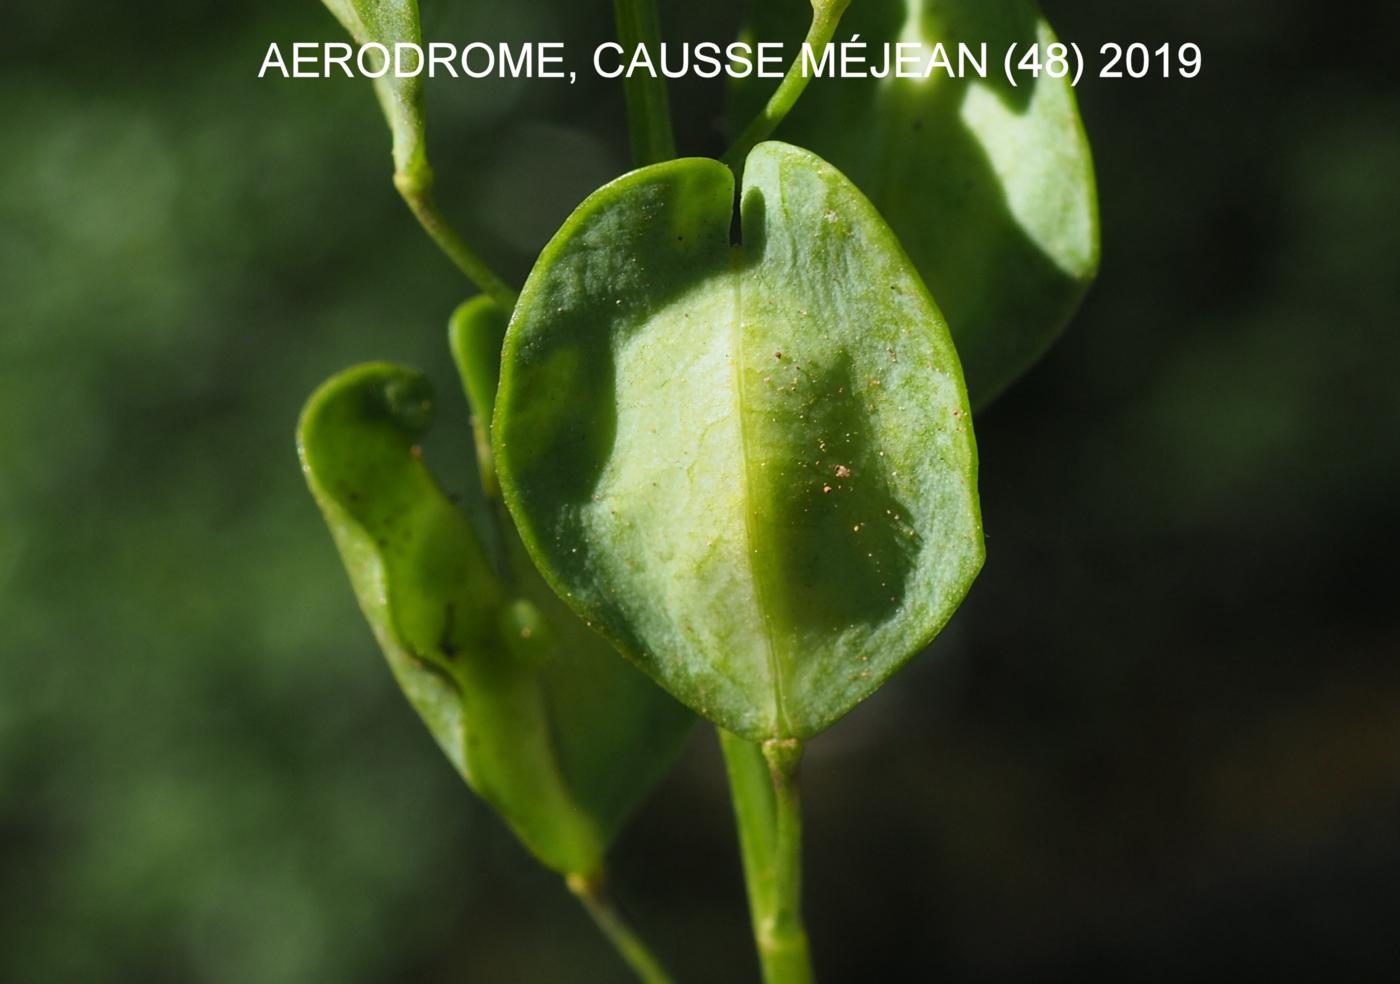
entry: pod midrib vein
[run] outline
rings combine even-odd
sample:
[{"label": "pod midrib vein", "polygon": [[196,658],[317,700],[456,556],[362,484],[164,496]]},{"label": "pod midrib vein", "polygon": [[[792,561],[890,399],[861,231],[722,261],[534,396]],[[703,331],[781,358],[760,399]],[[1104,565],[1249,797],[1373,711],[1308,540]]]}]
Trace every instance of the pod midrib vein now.
[{"label": "pod midrib vein", "polygon": [[750,443],[748,431],[744,381],[747,369],[746,359],[743,280],[745,248],[742,244],[731,247],[729,272],[734,281],[734,308],[731,331],[734,372],[733,379],[738,416],[744,494],[743,503],[746,554],[760,620],[763,628],[762,634],[769,668],[773,701],[773,719],[774,737],[785,737],[789,731],[784,704],[782,665],[774,640],[765,580],[756,552],[758,539],[753,506],[753,485],[750,472]]}]

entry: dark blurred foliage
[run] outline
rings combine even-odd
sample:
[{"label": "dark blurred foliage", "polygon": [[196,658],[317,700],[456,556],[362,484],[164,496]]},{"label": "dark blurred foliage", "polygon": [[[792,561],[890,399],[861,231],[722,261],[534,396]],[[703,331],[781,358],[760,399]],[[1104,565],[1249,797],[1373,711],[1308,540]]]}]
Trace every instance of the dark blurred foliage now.
[{"label": "dark blurred foliage", "polygon": [[[1060,33],[1092,50],[1102,41],[1199,41],[1207,67],[1198,81],[1086,81],[1079,94],[1098,158],[1104,225],[1103,275],[1069,334],[1040,368],[978,422],[989,562],[967,605],[937,646],[810,749],[806,777],[809,918],[824,981],[1138,979],[1400,967],[1394,924],[1400,868],[1400,627],[1391,568],[1400,484],[1400,99],[1391,56],[1400,18],[1391,4],[1047,1]],[[59,0],[8,10],[0,40],[0,565],[0,979],[17,982],[622,981],[625,974],[573,904],[456,780],[384,669],[297,469],[290,435],[302,399],[330,372],[371,357],[408,361],[429,371],[442,393],[442,418],[427,453],[453,488],[471,482],[465,409],[450,372],[442,326],[467,289],[416,228],[389,187],[388,139],[366,84],[254,79],[267,42],[337,37],[316,2],[97,4]],[[627,166],[620,91],[585,74],[579,82],[434,85],[432,141],[446,209],[514,277],[582,195]],[[615,855],[619,892],[686,982],[754,980],[728,808],[713,740],[701,731],[692,752],[639,816]],[[560,39],[585,52],[611,32],[606,3],[427,1],[428,34],[443,39]],[[723,87],[689,81],[674,89],[682,148],[695,154],[722,149]],[[726,38],[739,20],[733,5],[662,3],[670,38]]]}]

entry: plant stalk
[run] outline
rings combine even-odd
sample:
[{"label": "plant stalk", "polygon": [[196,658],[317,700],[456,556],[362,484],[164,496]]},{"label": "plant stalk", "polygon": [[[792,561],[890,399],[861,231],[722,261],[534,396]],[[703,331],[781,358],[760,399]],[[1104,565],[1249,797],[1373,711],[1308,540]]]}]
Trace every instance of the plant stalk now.
[{"label": "plant stalk", "polygon": [[394,185],[422,227],[454,265],[484,293],[490,296],[507,314],[514,309],[516,294],[463,239],[447,220],[437,205],[432,192],[433,178],[431,170],[425,164],[410,172],[398,171],[394,177]]},{"label": "plant stalk", "polygon": [[[623,80],[633,158],[638,167],[673,159],[676,154],[666,79],[652,73],[639,72]],[[618,40],[624,50],[624,57],[630,60],[638,46],[645,46],[655,65],[660,57],[661,32],[656,0],[613,0]]]},{"label": "plant stalk", "polygon": [[754,938],[765,984],[814,984],[807,936],[801,913],[801,825],[798,774],[802,745],[797,739],[771,740],[760,746],[717,728],[728,774],[737,824]]},{"label": "plant stalk", "polygon": [[581,902],[599,928],[643,984],[673,984],[673,980],[612,901],[607,891],[605,876],[600,872],[590,876],[569,875],[566,880],[569,889]]},{"label": "plant stalk", "polygon": [[[722,160],[736,171],[740,170],[749,152],[772,133],[793,108],[810,81],[803,68],[803,56],[801,47],[787,72],[765,106],[740,135]],[[815,52],[824,49],[832,41],[842,16],[852,0],[812,0],[813,18],[804,42]]]}]

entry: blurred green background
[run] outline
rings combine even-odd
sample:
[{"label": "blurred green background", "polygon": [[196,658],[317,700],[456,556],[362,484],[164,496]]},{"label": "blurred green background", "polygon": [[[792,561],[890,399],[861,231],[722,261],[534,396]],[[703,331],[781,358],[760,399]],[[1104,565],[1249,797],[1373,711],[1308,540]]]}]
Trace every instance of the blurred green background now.
[{"label": "blurred green background", "polygon": [[[1392,64],[1397,7],[1280,0],[1046,0],[1059,33],[1092,49],[1103,41],[1198,41],[1207,65],[1197,81],[1086,81],[1079,94],[1099,166],[1104,232],[1103,274],[1071,331],[1037,371],[978,421],[989,562],[966,607],[932,651],[811,748],[806,771],[809,922],[823,981],[1145,979],[1230,970],[1400,969],[1400,627],[1391,554],[1400,540],[1400,91]],[[389,185],[388,138],[366,83],[255,79],[267,43],[340,37],[315,0],[117,4],[56,0],[8,10],[0,46],[0,531],[0,980],[18,982],[613,982],[627,978],[575,905],[464,789],[392,685],[297,468],[291,433],[302,399],[332,371],[375,357],[417,364],[438,381],[443,417],[426,451],[451,487],[470,482],[468,428],[443,341],[446,316],[467,288],[414,225]],[[579,83],[449,83],[431,88],[431,136],[445,210],[514,277],[583,194],[627,167],[620,91],[583,74]],[[639,815],[616,855],[618,893],[685,981],[754,981],[734,838],[713,739],[702,731],[676,773]],[[610,36],[606,2],[425,0],[426,34],[440,39],[563,40],[584,51]],[[682,149],[713,154],[724,146],[722,85],[686,81],[673,89]],[[723,39],[735,29],[738,5],[661,3],[669,38]]]}]

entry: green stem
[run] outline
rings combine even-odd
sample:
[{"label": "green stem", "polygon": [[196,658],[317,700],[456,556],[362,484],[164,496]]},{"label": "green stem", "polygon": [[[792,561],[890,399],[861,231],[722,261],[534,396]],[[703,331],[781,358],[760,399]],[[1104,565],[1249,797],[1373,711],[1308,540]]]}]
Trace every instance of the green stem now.
[{"label": "green stem", "polygon": [[673,984],[672,980],[657,958],[647,947],[635,930],[615,906],[607,892],[604,875],[600,872],[591,876],[569,876],[566,880],[569,888],[581,902],[602,932],[610,941],[618,953],[644,984]]},{"label": "green stem", "polygon": [[[768,137],[791,111],[810,81],[803,68],[802,48],[789,69],[763,109],[740,135],[722,160],[737,171],[753,147]],[[814,51],[823,50],[831,42],[841,19],[851,0],[812,0],[813,18],[804,43]]]},{"label": "green stem", "polygon": [[[633,157],[639,167],[675,158],[675,145],[665,78],[652,73],[638,72],[630,78],[624,77],[624,87]],[[656,0],[614,0],[617,35],[626,59],[630,59],[638,46],[645,46],[656,65],[660,56],[660,28]]]},{"label": "green stem", "polygon": [[517,295],[467,244],[441,213],[432,194],[433,177],[430,169],[425,164],[410,172],[400,171],[394,175],[395,186],[423,228],[443,252],[478,288],[491,297],[507,313],[513,310]]},{"label": "green stem", "polygon": [[771,740],[760,746],[719,729],[721,748],[725,758],[737,824],[753,932],[765,984],[812,984],[814,978],[806,933],[801,914],[801,826],[798,774],[802,745],[797,739]]}]

